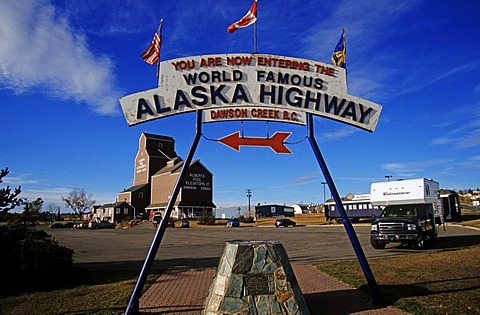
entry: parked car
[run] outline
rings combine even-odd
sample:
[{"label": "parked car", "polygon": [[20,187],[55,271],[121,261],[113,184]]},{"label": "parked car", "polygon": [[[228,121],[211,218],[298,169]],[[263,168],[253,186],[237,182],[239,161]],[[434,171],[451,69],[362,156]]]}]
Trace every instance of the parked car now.
[{"label": "parked car", "polygon": [[111,229],[115,228],[115,224],[107,221],[103,221],[99,222],[93,222],[90,227],[92,229]]},{"label": "parked car", "polygon": [[240,226],[240,222],[239,219],[235,218],[230,219],[227,223],[227,227],[238,227]]},{"label": "parked car", "polygon": [[72,222],[57,222],[52,224],[48,227],[53,228],[72,228],[76,225]]},{"label": "parked car", "polygon": [[275,226],[278,227],[282,226],[285,227],[291,226],[294,227],[296,226],[296,222],[293,221],[293,220],[286,218],[280,218],[275,221]]},{"label": "parked car", "polygon": [[[161,215],[158,214],[154,216],[153,220],[153,224],[156,229],[160,223],[162,220],[162,219]],[[167,227],[175,228],[175,220],[171,218],[170,218],[167,223]]]},{"label": "parked car", "polygon": [[86,222],[76,223],[74,227],[78,229],[84,229],[88,228],[89,224],[89,221],[84,221]]},{"label": "parked car", "polygon": [[181,222],[180,227],[183,228],[187,228],[191,227],[189,225],[189,221],[185,219],[184,218]]},{"label": "parked car", "polygon": [[58,222],[51,224],[49,227],[53,229],[56,228],[64,228],[64,226],[63,222]]}]

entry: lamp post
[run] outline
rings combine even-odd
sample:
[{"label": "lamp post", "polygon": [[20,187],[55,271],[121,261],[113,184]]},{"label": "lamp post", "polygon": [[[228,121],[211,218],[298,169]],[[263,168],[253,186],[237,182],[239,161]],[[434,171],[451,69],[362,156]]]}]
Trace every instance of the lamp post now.
[{"label": "lamp post", "polygon": [[321,183],[323,186],[323,191],[324,203],[323,201],[324,205],[325,207],[326,198],[325,189],[325,185],[328,183],[324,182],[321,182]]}]

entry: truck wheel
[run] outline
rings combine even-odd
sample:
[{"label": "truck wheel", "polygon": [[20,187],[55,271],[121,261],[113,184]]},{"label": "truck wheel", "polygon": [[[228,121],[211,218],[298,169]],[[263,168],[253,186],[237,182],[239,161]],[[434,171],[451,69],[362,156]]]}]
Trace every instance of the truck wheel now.
[{"label": "truck wheel", "polygon": [[425,246],[425,239],[423,235],[421,234],[419,234],[414,244],[414,248],[418,250],[423,249]]},{"label": "truck wheel", "polygon": [[371,239],[370,241],[373,248],[378,249],[384,249],[386,246],[386,242],[379,241],[377,240]]}]

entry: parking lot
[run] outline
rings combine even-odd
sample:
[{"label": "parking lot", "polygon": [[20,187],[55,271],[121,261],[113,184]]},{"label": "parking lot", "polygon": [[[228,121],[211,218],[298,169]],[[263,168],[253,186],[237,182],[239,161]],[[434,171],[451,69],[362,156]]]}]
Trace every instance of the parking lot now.
[{"label": "parking lot", "polygon": [[[230,240],[269,240],[281,242],[287,250],[291,263],[312,263],[324,261],[348,259],[356,259],[355,255],[343,225],[301,226],[284,228],[266,227],[212,228],[168,228],[156,256],[155,268],[187,267],[216,267],[226,242]],[[42,228],[52,235],[62,244],[75,250],[75,263],[89,268],[140,269],[154,236],[155,230],[149,221],[129,229],[95,230],[61,229],[50,229],[46,226]],[[445,231],[441,228],[438,240],[425,251],[435,251],[462,247],[480,244],[480,231],[455,225],[447,225]],[[385,250],[374,250],[369,243],[369,224],[364,224],[354,225],[359,240],[367,258],[392,255],[401,255],[419,252],[405,247],[400,247],[396,244],[389,244]]]}]

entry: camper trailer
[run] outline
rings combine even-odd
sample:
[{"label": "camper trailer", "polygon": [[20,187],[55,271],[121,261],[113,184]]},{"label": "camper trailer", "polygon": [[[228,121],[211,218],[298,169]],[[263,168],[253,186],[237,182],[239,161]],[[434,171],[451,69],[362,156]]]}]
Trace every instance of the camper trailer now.
[{"label": "camper trailer", "polygon": [[[341,199],[345,212],[350,221],[355,223],[362,219],[372,219],[373,216],[378,216],[381,212],[382,207],[378,206],[373,206],[370,201],[370,194],[360,194],[354,195],[349,193],[347,196]],[[330,199],[325,202],[325,214],[328,220],[334,220],[340,223],[342,219],[341,215],[337,207],[336,203],[334,199]]]},{"label": "camper trailer", "polygon": [[371,225],[371,233],[370,237],[371,245],[376,249],[384,249],[388,243],[395,242],[405,244],[409,244],[418,249],[424,248],[426,241],[437,239],[439,226],[444,223],[444,217],[442,205],[439,196],[439,183],[430,179],[422,178],[418,179],[402,180],[371,183],[371,201],[372,205],[385,207],[380,216],[373,221]]}]

